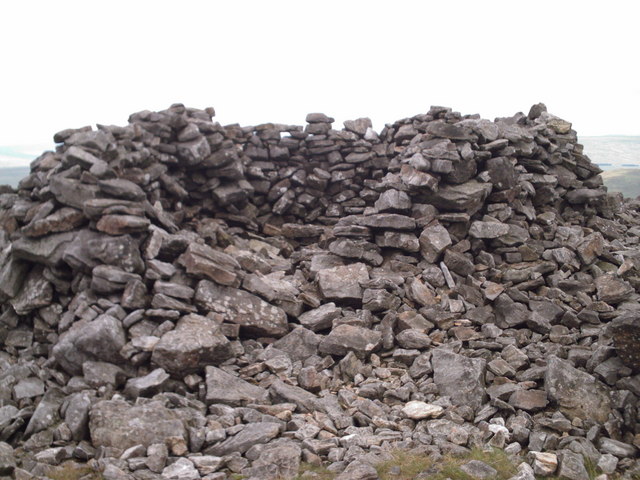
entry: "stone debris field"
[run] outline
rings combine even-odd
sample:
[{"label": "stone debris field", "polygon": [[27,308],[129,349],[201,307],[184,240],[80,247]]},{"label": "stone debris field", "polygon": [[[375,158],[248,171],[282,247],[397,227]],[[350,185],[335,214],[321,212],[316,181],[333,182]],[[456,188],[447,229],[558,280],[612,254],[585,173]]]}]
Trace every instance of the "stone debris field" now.
[{"label": "stone debris field", "polygon": [[[442,107],[387,125],[378,134],[367,117],[345,122],[340,131],[324,113],[308,114],[305,126],[270,124],[245,127],[215,123],[213,109],[198,110],[177,104],[164,111],[133,113],[126,127],[102,125],[61,131],[55,135],[56,151],[42,153],[17,189],[0,189],[0,478],[36,479],[68,461],[100,472],[106,480],[223,480],[238,474],[250,480],[293,479],[302,462],[327,465],[339,480],[376,479],[375,465],[399,448],[435,458],[487,447],[503,448],[522,463],[518,480],[548,475],[573,480],[588,480],[588,464],[605,474],[640,475],[640,202],[605,191],[599,169],[585,156],[570,123],[548,113],[544,104],[533,105],[529,113],[491,121]],[[486,478],[489,466],[475,460],[464,466],[473,478]]]}]

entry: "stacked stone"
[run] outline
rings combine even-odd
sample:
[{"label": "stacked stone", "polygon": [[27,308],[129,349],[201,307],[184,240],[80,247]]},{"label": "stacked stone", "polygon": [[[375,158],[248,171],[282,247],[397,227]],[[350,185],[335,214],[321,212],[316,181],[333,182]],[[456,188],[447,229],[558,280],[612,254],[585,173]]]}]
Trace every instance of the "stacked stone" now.
[{"label": "stacked stone", "polygon": [[103,126],[62,131],[54,136],[59,148],[38,158],[16,192],[0,194],[0,341],[0,443],[0,472],[41,475],[68,459],[100,468],[107,478],[225,478],[233,472],[256,478],[293,478],[300,462],[325,463],[348,479],[364,464],[382,460],[396,447],[436,456],[489,445],[527,456],[535,473],[583,478],[585,457],[607,473],[638,470],[640,373],[638,204],[606,193],[597,168],[585,157],[570,124],[552,115],[540,103],[529,112],[493,122],[435,106],[427,113],[386,126],[378,136],[367,118],[346,122],[343,131],[332,130],[333,119],[321,113],[307,115],[307,127],[271,124],[247,127],[212,123],[213,112],[176,105],[164,111],[133,114],[127,127]]}]

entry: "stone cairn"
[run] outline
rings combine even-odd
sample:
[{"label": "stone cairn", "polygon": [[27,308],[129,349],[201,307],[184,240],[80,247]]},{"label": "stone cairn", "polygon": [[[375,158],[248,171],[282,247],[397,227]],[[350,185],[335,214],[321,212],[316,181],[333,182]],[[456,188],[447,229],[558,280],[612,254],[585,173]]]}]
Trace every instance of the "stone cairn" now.
[{"label": "stone cairn", "polygon": [[585,155],[570,124],[548,113],[544,105],[494,122],[440,107],[374,131],[368,118],[344,122],[344,130],[332,130],[333,119],[320,113],[308,114],[306,127],[274,124],[247,127],[212,122],[213,109],[195,110],[177,104],[164,111],[133,113],[128,125],[64,130],[55,135],[56,151],[42,153],[16,191],[4,188],[0,201],[0,475],[24,479],[43,477],[52,466],[72,461],[100,470],[106,479],[225,479],[235,472],[252,479],[294,478],[301,461],[327,465],[340,479],[377,478],[370,465],[398,448],[437,458],[489,446],[522,456],[520,479],[553,474],[573,480],[587,479],[586,460],[608,473],[639,473],[640,316],[640,203],[607,193],[598,170]]}]

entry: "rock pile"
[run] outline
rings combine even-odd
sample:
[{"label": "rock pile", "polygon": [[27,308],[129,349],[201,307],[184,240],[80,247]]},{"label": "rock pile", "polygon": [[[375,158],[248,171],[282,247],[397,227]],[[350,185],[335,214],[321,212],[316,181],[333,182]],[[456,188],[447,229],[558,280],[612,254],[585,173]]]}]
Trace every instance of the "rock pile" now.
[{"label": "rock pile", "polygon": [[0,474],[31,479],[70,459],[100,469],[106,479],[223,479],[235,471],[253,479],[293,478],[301,461],[329,464],[341,479],[372,478],[370,465],[397,447],[436,456],[488,445],[521,455],[532,465],[521,472],[584,479],[586,458],[606,472],[640,472],[640,322],[639,203],[606,193],[597,167],[585,156],[569,123],[551,115],[541,103],[528,113],[490,121],[438,107],[375,132],[367,118],[344,122],[344,130],[332,130],[332,117],[310,113],[305,127],[274,124],[245,127],[212,123],[213,109],[198,110],[176,105],[164,111],[134,113],[128,125],[66,130],[54,135],[58,148],[39,157],[17,191],[0,194],[0,442]]}]

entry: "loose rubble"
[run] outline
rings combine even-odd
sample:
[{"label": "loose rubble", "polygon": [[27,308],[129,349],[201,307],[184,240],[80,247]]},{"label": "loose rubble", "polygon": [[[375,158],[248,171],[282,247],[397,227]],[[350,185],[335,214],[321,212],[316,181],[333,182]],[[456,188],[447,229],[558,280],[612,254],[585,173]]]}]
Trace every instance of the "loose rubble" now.
[{"label": "loose rubble", "polygon": [[[368,118],[347,121],[343,130],[333,130],[333,118],[317,113],[306,116],[307,125],[223,126],[211,120],[215,112],[174,105],[165,111],[133,113],[127,126],[70,129],[55,134],[56,151],[42,153],[17,189],[0,196],[0,475],[25,479],[45,476],[50,467],[71,462],[101,471],[106,479],[225,479],[235,472],[252,479],[294,478],[302,461],[326,465],[342,479],[377,478],[373,463],[395,448],[431,455],[462,454],[474,447],[498,447],[522,458],[517,479],[549,474],[574,479],[586,478],[586,459],[605,473],[640,473],[640,294],[640,202],[607,193],[597,168],[584,154],[570,123],[553,116],[539,103],[528,113],[490,121],[439,107],[374,131]],[[474,478],[491,478],[492,467],[471,460],[462,469]]]}]

